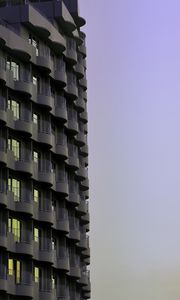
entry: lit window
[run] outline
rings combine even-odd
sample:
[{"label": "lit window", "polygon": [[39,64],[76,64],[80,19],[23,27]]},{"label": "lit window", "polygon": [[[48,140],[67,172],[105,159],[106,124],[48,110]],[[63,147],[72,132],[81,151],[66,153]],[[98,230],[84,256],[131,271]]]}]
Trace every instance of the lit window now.
[{"label": "lit window", "polygon": [[9,138],[8,141],[8,149],[12,151],[13,151],[14,155],[16,160],[19,160],[20,158],[20,142],[14,139]]},{"label": "lit window", "polygon": [[33,113],[33,122],[34,124],[38,124],[38,115],[35,113]]},{"label": "lit window", "polygon": [[15,273],[16,277],[15,280],[16,278],[16,282],[17,284],[21,282],[21,262],[17,260],[16,263],[16,275]]},{"label": "lit window", "polygon": [[35,242],[39,242],[39,229],[36,227],[34,227],[34,240]]},{"label": "lit window", "polygon": [[33,83],[36,87],[37,85],[37,77],[35,76],[33,76]]},{"label": "lit window", "polygon": [[21,224],[19,220],[13,218],[9,218],[8,221],[8,231],[12,233],[13,233],[14,237],[17,242],[20,242],[21,238]]},{"label": "lit window", "polygon": [[14,195],[14,200],[15,202],[19,202],[20,200],[20,194],[21,190],[20,185],[20,181],[13,178],[8,178],[8,190],[12,192]]},{"label": "lit window", "polygon": [[34,189],[33,194],[34,202],[38,203],[39,201],[40,196],[40,192],[36,189]]},{"label": "lit window", "polygon": [[14,272],[13,263],[13,259],[8,259],[8,275],[11,275],[12,276]]},{"label": "lit window", "polygon": [[19,72],[20,68],[19,64],[18,64],[10,59],[9,58],[6,62],[6,67],[8,70],[12,70],[13,75],[13,79],[15,80],[19,80]]},{"label": "lit window", "polygon": [[39,281],[39,268],[38,267],[34,267],[34,279],[35,283],[38,283]]},{"label": "lit window", "polygon": [[12,110],[15,121],[16,120],[20,119],[20,103],[15,100],[9,99],[8,100],[8,109]]},{"label": "lit window", "polygon": [[56,239],[54,238],[52,238],[52,250],[55,250],[56,248]]},{"label": "lit window", "polygon": [[56,285],[56,278],[53,274],[52,276],[52,289],[54,289]]},{"label": "lit window", "polygon": [[29,35],[29,44],[31,44],[34,48],[35,46],[36,52],[36,56],[40,55],[39,54],[39,42],[36,38],[31,35]]},{"label": "lit window", "polygon": [[38,163],[39,159],[39,153],[37,151],[33,151],[33,161],[36,163]]}]

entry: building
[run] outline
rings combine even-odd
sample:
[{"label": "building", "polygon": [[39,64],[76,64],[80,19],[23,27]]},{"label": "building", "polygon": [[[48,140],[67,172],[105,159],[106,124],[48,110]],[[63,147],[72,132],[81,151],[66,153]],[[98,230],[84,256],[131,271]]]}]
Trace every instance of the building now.
[{"label": "building", "polygon": [[0,0],[0,7],[0,300],[82,300],[90,298],[90,286],[89,271],[90,255],[88,235],[89,228],[88,195],[89,186],[87,173],[88,163],[87,128],[87,107],[86,56],[85,35],[80,28],[85,24],[85,20],[79,16],[77,0],[46,0],[42,1],[12,0]]}]

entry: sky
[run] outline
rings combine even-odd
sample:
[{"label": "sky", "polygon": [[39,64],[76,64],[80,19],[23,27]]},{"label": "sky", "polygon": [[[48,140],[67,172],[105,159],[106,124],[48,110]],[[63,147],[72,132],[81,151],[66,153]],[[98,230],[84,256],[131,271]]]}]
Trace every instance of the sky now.
[{"label": "sky", "polygon": [[83,29],[87,35],[87,62],[89,129],[89,153],[90,202],[91,224],[90,240],[91,246],[91,272],[92,300],[180,300],[180,294],[180,2],[176,0],[79,0],[81,15],[86,18],[87,24]]}]

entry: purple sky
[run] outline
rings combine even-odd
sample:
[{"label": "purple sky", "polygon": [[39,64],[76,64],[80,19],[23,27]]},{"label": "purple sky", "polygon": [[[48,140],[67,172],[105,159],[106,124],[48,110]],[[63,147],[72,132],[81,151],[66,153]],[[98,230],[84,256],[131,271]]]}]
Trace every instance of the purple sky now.
[{"label": "purple sky", "polygon": [[80,12],[87,20],[87,25],[84,30],[87,34],[88,60],[88,91],[90,164],[89,169],[91,190],[90,195],[91,227],[91,266],[92,300],[180,300],[180,294],[180,2],[171,0],[118,0],[104,1],[80,0]]}]

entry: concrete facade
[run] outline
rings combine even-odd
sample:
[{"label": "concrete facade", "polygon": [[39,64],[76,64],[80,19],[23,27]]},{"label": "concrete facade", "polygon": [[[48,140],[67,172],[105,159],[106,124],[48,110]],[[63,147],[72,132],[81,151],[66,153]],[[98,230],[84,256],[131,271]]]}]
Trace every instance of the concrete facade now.
[{"label": "concrete facade", "polygon": [[82,300],[90,298],[90,283],[89,268],[90,260],[89,237],[89,220],[88,201],[89,195],[87,129],[88,118],[87,113],[86,51],[85,40],[85,35],[80,28],[85,24],[85,20],[79,16],[77,0],[49,1],[6,0],[0,2],[0,300]]}]

